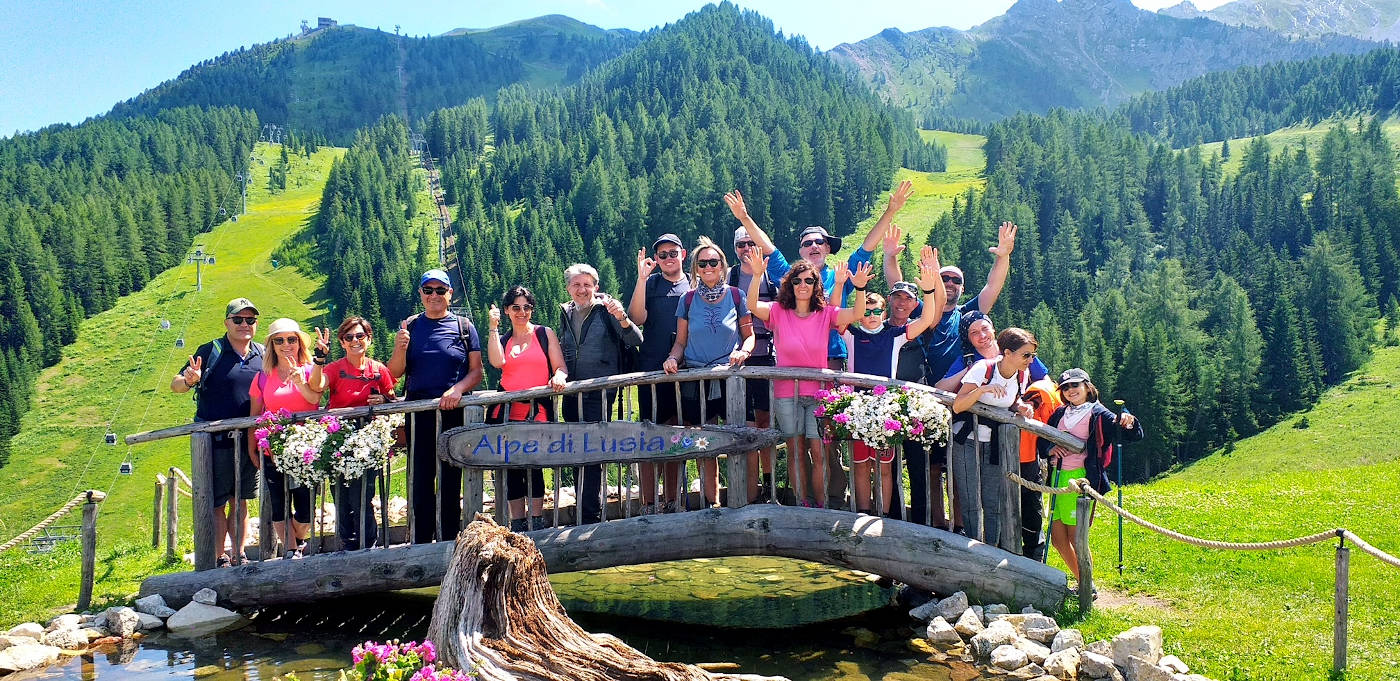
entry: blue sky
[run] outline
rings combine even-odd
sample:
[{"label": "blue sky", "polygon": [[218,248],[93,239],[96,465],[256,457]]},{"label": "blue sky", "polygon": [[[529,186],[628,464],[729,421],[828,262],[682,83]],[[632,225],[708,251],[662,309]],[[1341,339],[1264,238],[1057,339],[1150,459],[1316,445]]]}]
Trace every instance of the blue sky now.
[{"label": "blue sky", "polygon": [[[484,28],[544,14],[560,13],[606,28],[644,29],[675,21],[705,3],[667,0],[446,0],[394,3],[381,0],[200,2],[167,0],[0,0],[0,25],[10,37],[0,42],[0,137],[58,122],[77,123],[176,75],[191,65],[227,51],[296,33],[301,21],[327,15],[343,23],[392,31],[396,24],[408,35],[437,35],[459,27]],[[967,29],[1005,11],[1014,0],[741,0],[738,4],[765,14],[785,33],[800,33],[821,50],[865,38],[891,26],[910,31],[939,25]],[[1138,6],[1155,10],[1178,0],[1132,0]],[[1196,0],[1197,7],[1211,8],[1225,0]]]}]

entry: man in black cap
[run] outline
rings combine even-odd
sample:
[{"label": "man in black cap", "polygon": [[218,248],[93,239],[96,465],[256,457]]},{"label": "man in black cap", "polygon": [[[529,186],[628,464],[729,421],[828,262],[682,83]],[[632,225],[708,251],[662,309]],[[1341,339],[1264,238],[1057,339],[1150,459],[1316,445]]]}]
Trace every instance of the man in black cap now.
[{"label": "man in black cap", "polygon": [[[632,322],[641,325],[643,334],[638,360],[638,368],[645,371],[659,371],[671,350],[676,333],[678,300],[691,290],[690,280],[685,276],[684,262],[687,252],[678,236],[667,232],[653,242],[653,257],[648,257],[644,248],[637,253],[637,276],[627,313]],[[680,480],[680,462],[664,464],[661,504],[654,498],[658,465],[642,465],[639,470],[640,496],[645,513],[657,510],[671,510],[677,497]],[[676,424],[678,411],[674,390],[658,389],[653,400],[653,391],[644,387],[638,390],[639,418],[661,424]]]},{"label": "man in black cap", "polygon": [[[172,380],[170,388],[175,394],[195,390],[196,422],[250,416],[250,386],[262,369],[264,347],[254,340],[259,311],[248,298],[236,298],[228,303],[224,320],[226,334],[198,347],[181,371]],[[214,511],[214,539],[218,552],[217,566],[222,567],[241,560],[248,522],[247,499],[256,498],[257,471],[250,458],[236,451],[232,430],[214,433],[212,452],[213,468],[211,472],[193,471],[195,476],[211,474]],[[230,537],[233,553],[232,559],[222,548]],[[240,518],[236,533],[230,525],[230,517]],[[235,491],[235,469],[239,487]]]}]

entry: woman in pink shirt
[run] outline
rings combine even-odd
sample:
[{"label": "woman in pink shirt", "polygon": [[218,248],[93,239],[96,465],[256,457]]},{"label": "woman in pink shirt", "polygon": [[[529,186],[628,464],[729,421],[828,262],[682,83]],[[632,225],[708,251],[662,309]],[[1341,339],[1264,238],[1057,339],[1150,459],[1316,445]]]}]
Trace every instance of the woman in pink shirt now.
[{"label": "woman in pink shirt", "polygon": [[[827,368],[828,343],[831,329],[862,319],[865,306],[864,289],[870,277],[871,267],[867,262],[849,275],[857,293],[852,309],[843,309],[825,301],[819,275],[810,262],[799,259],[783,278],[775,301],[770,303],[759,300],[759,277],[753,278],[748,293],[752,314],[765,322],[775,335],[773,341],[779,367]],[[779,428],[788,433],[789,479],[797,502],[805,506],[824,507],[827,487],[826,457],[815,415],[819,381],[800,381],[794,390],[794,381],[778,380],[773,383],[774,395],[773,413],[777,416]],[[767,259],[755,249],[746,256],[752,271],[766,271]],[[812,476],[801,476],[798,469],[804,451],[810,456]],[[835,276],[841,278],[848,274],[847,265],[842,263]]]},{"label": "woman in pink shirt", "polygon": [[[303,332],[295,320],[280,318],[269,326],[266,346],[270,352],[264,362],[262,371],[250,386],[250,415],[259,416],[266,411],[276,412],[284,408],[293,413],[317,410],[322,393],[314,388],[310,380],[313,369],[309,335]],[[249,438],[250,454],[256,467],[265,462],[264,479],[268,486],[270,508],[266,509],[282,544],[285,557],[297,558],[302,555],[310,528],[311,516],[310,490],[302,486],[291,487],[290,493],[293,510],[290,538],[286,524],[287,500],[284,494],[284,482],[291,484],[276,467],[268,451],[257,454],[255,438]]]}]

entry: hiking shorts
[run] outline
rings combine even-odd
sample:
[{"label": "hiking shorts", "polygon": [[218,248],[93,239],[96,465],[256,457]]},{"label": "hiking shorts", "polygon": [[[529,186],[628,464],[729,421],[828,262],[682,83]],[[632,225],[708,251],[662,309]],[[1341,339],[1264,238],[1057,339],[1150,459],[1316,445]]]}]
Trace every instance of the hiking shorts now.
[{"label": "hiking shorts", "polygon": [[[1076,513],[1078,496],[1073,494],[1057,494],[1052,497],[1051,508],[1051,519],[1060,521],[1064,525],[1072,527],[1077,525]],[[1077,469],[1055,471],[1048,486],[1056,488],[1067,487],[1070,480],[1086,478],[1086,469],[1082,467]]]}]

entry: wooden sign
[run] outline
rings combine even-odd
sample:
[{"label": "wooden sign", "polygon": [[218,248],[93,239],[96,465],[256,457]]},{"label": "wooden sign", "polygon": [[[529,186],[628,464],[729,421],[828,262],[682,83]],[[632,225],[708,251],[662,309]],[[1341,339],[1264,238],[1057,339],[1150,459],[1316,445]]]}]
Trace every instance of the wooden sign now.
[{"label": "wooden sign", "polygon": [[742,426],[723,426],[683,427],[619,421],[599,423],[556,423],[522,422],[502,424],[472,424],[444,431],[438,438],[438,458],[461,467],[562,467],[610,462],[636,462],[711,458],[724,454],[746,452],[775,444],[783,438],[779,431]]}]

